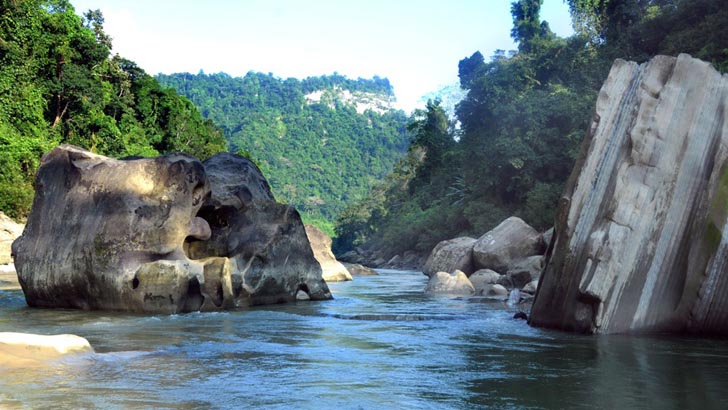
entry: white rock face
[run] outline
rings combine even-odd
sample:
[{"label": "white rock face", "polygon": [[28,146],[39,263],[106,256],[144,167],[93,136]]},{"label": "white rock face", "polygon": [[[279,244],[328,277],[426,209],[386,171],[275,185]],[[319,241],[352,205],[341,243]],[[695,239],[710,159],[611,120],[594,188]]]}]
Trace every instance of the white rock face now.
[{"label": "white rock face", "polygon": [[85,338],[79,336],[67,334],[50,336],[10,332],[0,332],[0,366],[7,367],[16,367],[41,366],[51,361],[65,356],[94,353],[93,349]]},{"label": "white rock face", "polygon": [[597,100],[596,112],[583,150],[560,202],[557,214],[553,249],[532,309],[530,324],[591,333],[614,333],[665,331],[728,334],[728,174],[728,77],[722,76],[708,64],[682,54],[678,58],[659,56],[642,65],[621,60],[615,62]]}]

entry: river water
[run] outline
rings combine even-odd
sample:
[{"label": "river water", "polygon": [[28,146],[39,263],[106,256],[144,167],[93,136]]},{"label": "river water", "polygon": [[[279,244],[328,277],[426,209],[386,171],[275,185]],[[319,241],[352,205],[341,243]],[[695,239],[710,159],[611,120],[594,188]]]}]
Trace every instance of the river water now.
[{"label": "river water", "polygon": [[244,311],[151,316],[26,308],[21,291],[0,291],[0,331],[17,331],[46,334],[71,333],[86,337],[97,351],[95,355],[62,361],[41,369],[0,369],[0,408],[190,409],[194,408],[353,409],[573,409],[728,409],[728,341],[720,340],[658,337],[589,337],[531,328],[523,321],[512,319],[514,310],[499,302],[424,296],[425,276],[418,272],[382,271],[379,276],[358,277],[352,282],[330,284],[336,300],[260,307]]}]

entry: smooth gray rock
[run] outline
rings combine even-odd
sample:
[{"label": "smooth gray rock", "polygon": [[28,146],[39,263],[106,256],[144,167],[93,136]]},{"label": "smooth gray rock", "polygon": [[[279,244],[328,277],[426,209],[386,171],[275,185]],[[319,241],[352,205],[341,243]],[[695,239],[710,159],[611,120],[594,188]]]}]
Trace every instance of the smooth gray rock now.
[{"label": "smooth gray rock", "polygon": [[490,297],[498,299],[505,300],[508,298],[509,294],[508,290],[503,286],[499,284],[494,284],[489,286],[490,287],[484,295]]},{"label": "smooth gray rock", "polygon": [[475,272],[468,277],[470,281],[474,287],[476,294],[485,294],[484,290],[488,290],[490,285],[498,283],[498,281],[502,275],[494,271],[487,269],[483,269]]},{"label": "smooth gray rock", "polygon": [[[35,180],[36,194],[26,228],[12,246],[19,280],[29,306],[116,310],[157,313],[174,313],[201,310],[214,310],[295,300],[298,290],[305,290],[314,300],[331,297],[310,248],[299,215],[293,208],[274,202],[264,188],[267,184],[255,165],[240,157],[223,154],[225,162],[240,161],[240,167],[223,178],[216,174],[215,157],[205,162],[211,164],[209,174],[198,160],[182,154],[173,154],[147,159],[117,160],[97,155],[76,147],[63,145],[44,155]],[[207,176],[212,180],[225,180],[224,189],[211,190]],[[252,188],[231,188],[237,182],[251,184]]]},{"label": "smooth gray rock", "polygon": [[424,293],[435,294],[441,294],[465,296],[470,296],[475,294],[475,289],[464,272],[457,270],[451,274],[444,272],[438,272],[434,275],[431,276]]},{"label": "smooth gray rock", "polygon": [[542,237],[538,232],[518,217],[509,217],[493,229],[479,238],[474,245],[472,251],[472,256],[475,269],[490,269],[500,272],[505,272],[518,260],[541,253],[543,246]]},{"label": "smooth gray rock", "polygon": [[709,64],[682,54],[678,58],[658,56],[643,65],[616,59],[599,95],[594,120],[557,211],[553,249],[532,308],[529,324],[588,333],[684,332],[728,335],[728,205],[728,77],[719,73]]},{"label": "smooth gray rock", "polygon": [[468,237],[459,237],[452,239],[443,241],[437,244],[430,254],[423,268],[423,273],[430,277],[441,271],[448,272],[452,272],[459,269],[467,274],[473,273],[472,254],[472,250],[476,240]]},{"label": "smooth gray rock", "polygon": [[341,281],[352,281],[352,276],[345,266],[340,262],[336,258],[331,250],[332,239],[315,226],[306,224],[305,227],[306,234],[310,243],[314,256],[321,266],[322,270],[323,279],[328,282]]}]

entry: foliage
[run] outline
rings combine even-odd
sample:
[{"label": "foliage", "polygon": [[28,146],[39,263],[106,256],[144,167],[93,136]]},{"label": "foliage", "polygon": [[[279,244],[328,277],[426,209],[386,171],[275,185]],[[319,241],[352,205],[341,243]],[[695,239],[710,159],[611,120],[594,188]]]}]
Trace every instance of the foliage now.
[{"label": "foliage", "polygon": [[725,40],[728,36],[728,0],[568,0],[573,19],[574,26],[577,31],[590,37],[601,53],[613,58],[617,57],[640,61],[644,61],[657,54],[677,55],[679,53],[688,53],[697,58],[712,62],[717,68],[724,72],[728,70],[728,46]]},{"label": "foliage", "polygon": [[488,63],[479,51],[458,63],[460,86],[468,92],[455,111],[461,129],[443,126],[452,122],[444,118],[437,101],[429,103],[426,111],[415,117],[409,127],[414,137],[408,154],[370,195],[341,212],[335,228],[338,236],[334,243],[337,252],[343,252],[355,246],[363,246],[385,257],[408,250],[428,251],[439,241],[462,235],[479,236],[510,215],[518,215],[539,230],[552,226],[555,208],[578,152],[592,114],[597,94],[614,58],[621,57],[642,62],[659,53],[675,55],[682,52],[710,61],[721,70],[728,70],[728,0],[568,0],[577,34],[569,38],[557,38],[539,16],[542,0],[519,0],[512,3],[513,28],[510,35],[518,42],[518,51],[509,53],[498,50]]},{"label": "foliage", "polygon": [[33,195],[32,180],[41,155],[59,143],[75,144],[101,154],[115,156],[142,155],[156,155],[161,152],[184,151],[204,158],[227,148],[219,130],[201,117],[189,101],[178,96],[173,90],[164,88],[135,64],[116,55],[110,58],[111,40],[103,31],[103,16],[99,10],[85,12],[84,17],[77,16],[68,0],[0,0],[0,208],[14,218],[28,214]]},{"label": "foliage", "polygon": [[366,103],[375,106],[378,101],[388,101],[394,95],[387,79],[380,78],[351,80],[339,75],[284,80],[269,74],[251,72],[243,77],[234,78],[226,74],[187,73],[157,76],[160,83],[173,87],[193,101],[206,118],[221,126],[232,150],[253,155],[268,179],[278,199],[294,205],[307,221],[316,221],[317,226],[328,233],[333,233],[332,222],[337,214],[354,201],[364,197],[373,184],[391,171],[394,164],[404,153],[409,142],[406,129],[406,118],[403,112],[393,110],[357,109],[353,102]]}]

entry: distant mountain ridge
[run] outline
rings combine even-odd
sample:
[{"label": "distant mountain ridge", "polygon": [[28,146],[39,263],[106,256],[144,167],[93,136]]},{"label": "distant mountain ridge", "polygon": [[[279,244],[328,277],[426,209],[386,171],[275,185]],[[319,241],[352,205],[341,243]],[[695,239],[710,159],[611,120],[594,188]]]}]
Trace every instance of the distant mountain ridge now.
[{"label": "distant mountain ridge", "polygon": [[232,152],[247,153],[258,162],[268,178],[278,199],[294,204],[308,220],[329,222],[352,201],[363,197],[374,183],[386,175],[405,153],[409,145],[409,137],[406,129],[407,117],[403,111],[394,108],[395,98],[391,84],[386,78],[359,79],[353,80],[337,74],[303,79],[282,79],[269,74],[251,72],[242,77],[233,77],[225,73],[201,74],[180,73],[155,77],[161,84],[174,88],[193,102],[204,116],[222,128]]}]

